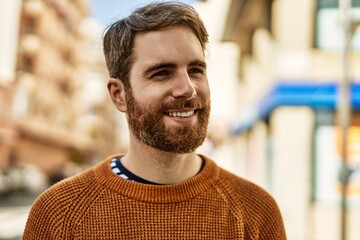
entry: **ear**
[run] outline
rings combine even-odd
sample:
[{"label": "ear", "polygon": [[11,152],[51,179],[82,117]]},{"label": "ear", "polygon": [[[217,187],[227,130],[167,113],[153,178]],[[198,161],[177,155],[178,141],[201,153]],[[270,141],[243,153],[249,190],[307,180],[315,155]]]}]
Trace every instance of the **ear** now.
[{"label": "ear", "polygon": [[126,92],[125,93],[125,88],[123,83],[120,79],[110,78],[108,81],[107,86],[111,99],[117,109],[122,112],[126,112],[127,110],[125,98]]}]

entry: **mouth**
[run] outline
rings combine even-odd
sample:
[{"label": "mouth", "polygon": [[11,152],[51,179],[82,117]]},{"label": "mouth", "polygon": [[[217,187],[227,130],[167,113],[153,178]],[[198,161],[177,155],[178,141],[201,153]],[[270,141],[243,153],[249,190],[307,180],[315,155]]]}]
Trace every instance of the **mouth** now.
[{"label": "mouth", "polygon": [[188,118],[194,116],[196,112],[196,110],[191,110],[187,111],[177,111],[165,112],[165,115],[172,117],[184,118]]}]

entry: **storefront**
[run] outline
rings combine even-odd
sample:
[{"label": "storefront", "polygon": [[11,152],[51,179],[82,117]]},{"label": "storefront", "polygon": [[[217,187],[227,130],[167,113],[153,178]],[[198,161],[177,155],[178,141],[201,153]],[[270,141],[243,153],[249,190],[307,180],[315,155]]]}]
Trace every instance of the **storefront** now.
[{"label": "storefront", "polygon": [[[331,239],[331,236],[339,236],[341,183],[339,176],[341,164],[340,150],[341,146],[341,138],[339,131],[337,110],[338,88],[335,83],[288,83],[279,82],[260,102],[249,111],[249,115],[234,125],[233,134],[244,140],[246,147],[245,156],[246,176],[265,187],[274,195],[282,209],[287,228],[292,230],[292,236],[298,236],[302,239],[320,239],[326,235]],[[350,219],[360,218],[360,87],[360,83],[353,83],[351,87],[351,103],[352,109],[348,134],[348,163],[352,172],[349,185],[349,206],[351,210]],[[356,220],[349,220],[350,235],[356,235]],[[328,226],[333,226],[330,232]],[[297,226],[306,226],[301,229]]]}]

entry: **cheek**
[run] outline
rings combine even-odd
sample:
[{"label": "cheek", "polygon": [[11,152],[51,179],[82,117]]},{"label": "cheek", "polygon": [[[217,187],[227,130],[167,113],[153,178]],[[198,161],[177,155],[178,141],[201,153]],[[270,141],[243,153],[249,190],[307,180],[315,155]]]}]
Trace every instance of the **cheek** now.
[{"label": "cheek", "polygon": [[210,89],[208,83],[209,82],[203,82],[205,83],[201,83],[197,88],[197,92],[199,96],[205,99],[209,99],[210,97]]},{"label": "cheek", "polygon": [[140,103],[144,105],[149,105],[157,104],[162,101],[163,101],[165,89],[158,88],[154,87],[145,87],[141,89],[138,89],[138,91],[134,92],[133,93],[136,100]]},{"label": "cheek", "polygon": [[171,83],[171,81],[165,82],[166,81],[162,82],[153,82],[148,84],[144,86],[139,87],[137,93],[137,97],[138,97],[144,100],[152,102],[157,101],[163,101],[166,97],[170,95],[172,90],[174,86]]}]

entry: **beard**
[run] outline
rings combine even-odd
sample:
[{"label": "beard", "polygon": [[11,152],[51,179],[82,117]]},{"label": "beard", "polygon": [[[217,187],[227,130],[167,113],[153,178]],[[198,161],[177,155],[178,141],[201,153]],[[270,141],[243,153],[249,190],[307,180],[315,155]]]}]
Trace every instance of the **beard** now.
[{"label": "beard", "polygon": [[[161,105],[149,104],[145,105],[138,102],[134,97],[131,87],[128,87],[126,93],[127,115],[129,127],[135,138],[147,145],[162,151],[180,154],[193,152],[202,144],[206,136],[210,112],[210,100],[206,101],[202,100],[198,97],[189,100],[183,99],[176,99],[171,102],[165,103]],[[172,109],[181,109],[183,108],[196,108],[197,121],[195,124],[191,124],[179,126],[166,126],[163,118],[164,118],[165,113]]]}]

